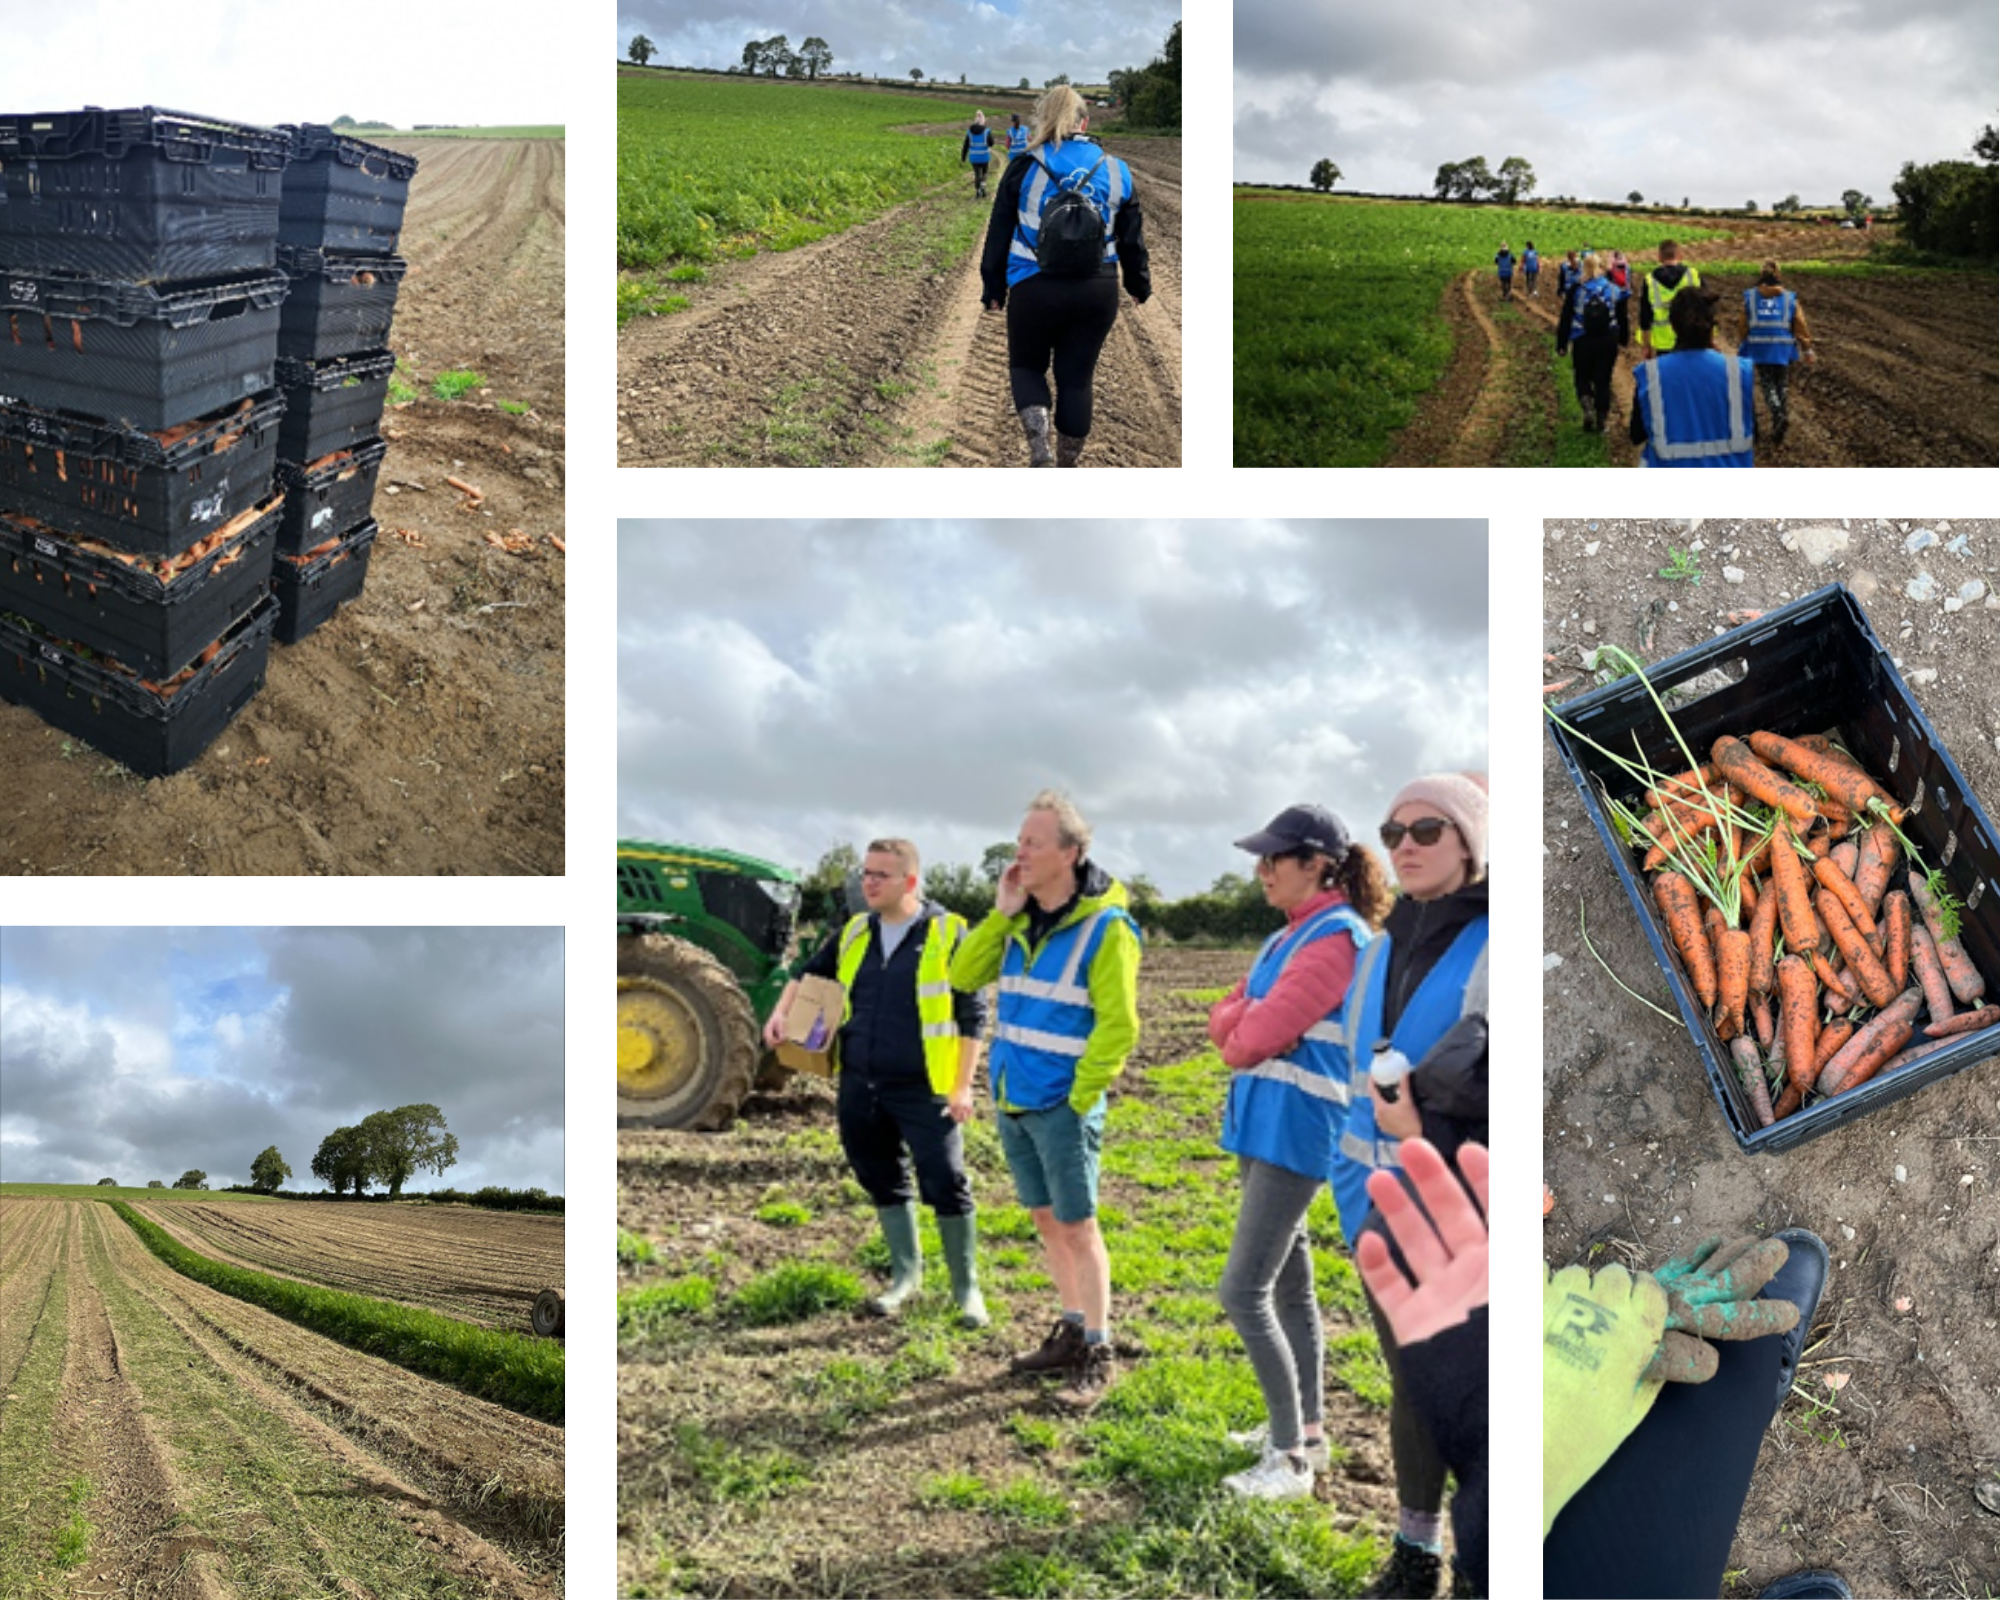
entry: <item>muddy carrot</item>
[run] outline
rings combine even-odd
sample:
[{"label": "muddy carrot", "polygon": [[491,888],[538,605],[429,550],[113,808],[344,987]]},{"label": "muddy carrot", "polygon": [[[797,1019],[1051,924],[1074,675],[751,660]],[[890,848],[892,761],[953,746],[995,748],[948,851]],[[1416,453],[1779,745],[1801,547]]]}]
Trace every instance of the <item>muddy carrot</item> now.
[{"label": "muddy carrot", "polygon": [[1815,1078],[1836,1053],[1852,1038],[1857,1026],[1850,1018],[1843,1016],[1829,1023],[1821,1032],[1816,1048],[1814,1071]]},{"label": "muddy carrot", "polygon": [[1952,1017],[1943,1021],[1933,1021],[1923,1030],[1927,1037],[1940,1038],[1978,1031],[2000,1022],[2000,1006],[1988,1005]]},{"label": "muddy carrot", "polygon": [[1899,1019],[1891,1024],[1852,1065],[1844,1075],[1835,1079],[1829,1087],[1824,1071],[1821,1080],[1822,1093],[1834,1095],[1856,1087],[1876,1076],[1887,1061],[1896,1055],[1909,1042],[1913,1032],[1913,1023],[1907,1019]]},{"label": "muddy carrot", "polygon": [[1750,954],[1750,935],[1744,930],[1723,928],[1717,942],[1718,988],[1722,1015],[1718,1035],[1726,1040],[1738,1037],[1744,1032],[1744,1012],[1747,1001]]},{"label": "muddy carrot", "polygon": [[1890,1004],[1900,991],[1890,984],[1886,969],[1848,916],[1841,902],[1829,891],[1822,889],[1816,897],[1815,906],[1852,974],[1870,1003],[1879,1007]]},{"label": "muddy carrot", "polygon": [[1920,990],[1912,988],[1896,998],[1894,1002],[1860,1027],[1853,1036],[1822,1068],[1817,1081],[1820,1093],[1833,1093],[1833,1085],[1843,1083],[1848,1073],[1879,1041],[1888,1030],[1898,1024],[1911,1026],[1925,999]]},{"label": "muddy carrot", "polygon": [[1885,942],[1885,966],[1891,980],[1899,993],[1906,986],[1909,973],[1910,943],[1912,916],[1910,901],[1906,891],[1898,890],[1887,894],[1882,903],[1884,913],[1881,925]]},{"label": "muddy carrot", "polygon": [[1657,810],[1649,814],[1640,824],[1641,831],[1654,841],[1642,864],[1642,871],[1650,872],[1664,864],[1673,850],[1684,846],[1716,828],[1720,819],[1713,813],[1703,813],[1676,807],[1670,821],[1667,812]]},{"label": "muddy carrot", "polygon": [[1812,912],[1805,867],[1792,847],[1790,832],[1781,823],[1772,855],[1772,875],[1787,947],[1794,953],[1803,953],[1817,947],[1818,931]]},{"label": "muddy carrot", "polygon": [[1704,1009],[1713,1009],[1717,996],[1716,975],[1711,951],[1697,904],[1696,892],[1688,879],[1679,873],[1664,872],[1655,877],[1654,895]]},{"label": "muddy carrot", "polygon": [[1819,951],[1813,951],[1808,958],[1815,973],[1836,1009],[1844,1010],[1853,1007],[1858,997],[1856,991],[1836,973]]},{"label": "muddy carrot", "polygon": [[1788,1081],[1774,1107],[1774,1120],[1781,1120],[1797,1111],[1802,1103],[1803,1097],[1801,1090]]},{"label": "muddy carrot", "polygon": [[1739,896],[1742,913],[1751,918],[1753,922],[1762,898],[1758,893],[1755,876],[1745,871],[1740,877]]},{"label": "muddy carrot", "polygon": [[1900,844],[1887,822],[1877,822],[1861,840],[1859,866],[1852,875],[1859,891],[1872,913],[1879,908],[1900,853]]},{"label": "muddy carrot", "polygon": [[1830,860],[1851,882],[1858,869],[1859,842],[1849,839],[1837,846],[1830,854]]},{"label": "muddy carrot", "polygon": [[1926,1001],[1933,1025],[1949,1020],[1955,1011],[1952,992],[1936,953],[1935,945],[1927,928],[1916,924],[1911,930],[1910,940],[1911,966]]},{"label": "muddy carrot", "polygon": [[1815,783],[1844,808],[1857,815],[1865,813],[1870,801],[1879,799],[1886,805],[1893,805],[1892,797],[1855,764],[1829,753],[1812,750],[1794,740],[1768,732],[1752,732],[1747,743],[1759,757],[1806,782]]},{"label": "muddy carrot", "polygon": [[1913,869],[1908,875],[1909,891],[1931,934],[1938,958],[1954,995],[1962,1003],[1971,1004],[1983,997],[1986,988],[1985,981],[1957,938],[1945,938],[1942,911],[1923,874]]},{"label": "muddy carrot", "polygon": [[1764,1078],[1762,1061],[1755,1043],[1746,1035],[1739,1034],[1731,1043],[1731,1053],[1740,1085],[1760,1126],[1770,1126],[1775,1119]]},{"label": "muddy carrot", "polygon": [[1872,935],[1875,929],[1875,920],[1863,902],[1852,880],[1829,858],[1823,858],[1814,862],[1812,869],[1813,874],[1824,890],[1830,892],[1846,913],[1851,923],[1864,935]]},{"label": "muddy carrot", "polygon": [[1815,1051],[1817,1013],[1815,980],[1812,970],[1803,959],[1795,955],[1788,955],[1777,964],[1781,1031],[1783,1035],[1788,1077],[1803,1090],[1810,1084]]},{"label": "muddy carrot", "polygon": [[1658,810],[1670,799],[1683,803],[1706,804],[1705,793],[1720,796],[1720,786],[1713,763],[1708,763],[1699,768],[1666,780],[1660,786],[1647,790],[1644,797],[1647,805]]},{"label": "muddy carrot", "polygon": [[1948,1037],[1942,1039],[1928,1040],[1912,1045],[1885,1062],[1875,1076],[1885,1076],[1931,1054],[1947,1048],[1955,1041]]},{"label": "muddy carrot", "polygon": [[1808,849],[1815,860],[1826,859],[1833,844],[1825,832],[1815,830],[1805,842]]},{"label": "muddy carrot", "polygon": [[1755,994],[1746,1007],[1753,1024],[1758,1042],[1761,1048],[1768,1052],[1773,1046],[1774,1030],[1770,1002],[1767,994]]},{"label": "muddy carrot", "polygon": [[1745,792],[1783,811],[1802,827],[1809,825],[1819,814],[1811,795],[1760,760],[1749,746],[1731,736],[1724,736],[1714,743],[1712,754],[1717,769],[1726,780]]}]

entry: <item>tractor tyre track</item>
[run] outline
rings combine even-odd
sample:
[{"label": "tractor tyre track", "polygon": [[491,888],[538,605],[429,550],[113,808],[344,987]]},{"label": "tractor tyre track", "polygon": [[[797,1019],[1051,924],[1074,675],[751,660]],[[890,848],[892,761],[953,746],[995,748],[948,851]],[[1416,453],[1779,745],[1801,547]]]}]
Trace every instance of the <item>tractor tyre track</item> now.
[{"label": "tractor tyre track", "polygon": [[[1628,426],[1633,400],[1638,349],[1636,342],[1620,348],[1611,375],[1611,415],[1607,418],[1605,433],[1610,461],[1615,466],[1624,467],[1636,465],[1640,450],[1630,442]],[[1560,323],[1559,300],[1553,309],[1537,300],[1521,301],[1523,309],[1543,322],[1552,335]]]}]

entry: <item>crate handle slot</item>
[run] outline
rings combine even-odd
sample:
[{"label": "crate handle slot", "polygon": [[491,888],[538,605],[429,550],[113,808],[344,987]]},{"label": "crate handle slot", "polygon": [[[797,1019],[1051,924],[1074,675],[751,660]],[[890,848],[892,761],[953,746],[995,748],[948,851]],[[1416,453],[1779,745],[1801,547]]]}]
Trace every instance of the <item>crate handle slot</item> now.
[{"label": "crate handle slot", "polygon": [[1891,747],[1886,764],[1886,770],[1892,774],[1897,771],[1900,759],[1901,745],[1901,735],[1892,735]]},{"label": "crate handle slot", "polygon": [[1955,829],[1948,832],[1944,845],[1940,853],[1939,864],[1941,868],[1949,865],[1955,856],[1958,844],[1958,836]]},{"label": "crate handle slot", "polygon": [[1982,898],[1988,880],[1982,879],[1975,879],[1967,895],[1965,902],[1965,909],[1969,912],[1977,907]]}]

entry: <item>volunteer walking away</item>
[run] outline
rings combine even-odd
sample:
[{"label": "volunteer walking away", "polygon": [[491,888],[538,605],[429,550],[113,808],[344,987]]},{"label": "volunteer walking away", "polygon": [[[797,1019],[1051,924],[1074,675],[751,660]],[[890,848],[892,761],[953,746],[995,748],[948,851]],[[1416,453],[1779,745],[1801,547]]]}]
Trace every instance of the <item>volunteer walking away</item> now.
[{"label": "volunteer walking away", "polygon": [[1678,244],[1672,240],[1664,240],[1659,247],[1659,264],[1645,275],[1642,287],[1640,323],[1644,348],[1641,360],[1674,350],[1677,336],[1671,321],[1670,308],[1675,298],[1685,290],[1698,289],[1701,285],[1700,273],[1694,266],[1680,261]]},{"label": "volunteer walking away", "polygon": [[1764,261],[1758,284],[1744,291],[1743,333],[1738,342],[1740,355],[1753,364],[1756,380],[1770,424],[1769,443],[1774,447],[1784,444],[1789,426],[1788,374],[1794,362],[1815,363],[1804,312],[1795,293],[1783,285],[1777,261]]},{"label": "volunteer walking away", "polygon": [[1556,339],[1557,355],[1571,354],[1574,387],[1586,432],[1603,432],[1612,409],[1612,380],[1619,349],[1629,343],[1629,292],[1617,286],[1604,270],[1599,254],[1586,253],[1564,294],[1558,317]]},{"label": "volunteer walking away", "polygon": [[1515,258],[1504,241],[1494,259],[1499,281],[1500,298],[1506,300],[1512,298],[1512,283],[1515,272]]},{"label": "volunteer walking away", "polygon": [[961,160],[970,163],[974,181],[974,198],[984,198],[986,181],[991,159],[991,136],[983,111],[978,111],[962,139]]},{"label": "volunteer walking away", "polygon": [[1086,138],[1087,108],[1072,87],[1060,84],[1043,95],[1032,112],[1028,149],[1008,166],[995,198],[981,262],[981,297],[987,312],[1006,310],[1010,393],[1026,437],[1032,467],[1078,467],[1092,426],[1094,369],[1117,316],[1120,279],[1134,303],[1144,304],[1152,292],[1140,207],[1129,168]]},{"label": "volunteer walking away", "polygon": [[1641,467],[1754,467],[1754,384],[1752,363],[1713,349],[1717,295],[1705,288],[1683,288],[1675,294],[1670,309],[1675,347],[1637,368],[1630,431],[1631,442],[1644,446]]}]

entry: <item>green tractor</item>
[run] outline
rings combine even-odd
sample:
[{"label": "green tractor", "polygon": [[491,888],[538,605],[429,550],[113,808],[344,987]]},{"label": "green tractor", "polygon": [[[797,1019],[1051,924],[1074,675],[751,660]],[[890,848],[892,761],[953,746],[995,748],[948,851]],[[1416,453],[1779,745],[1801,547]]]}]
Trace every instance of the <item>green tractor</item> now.
[{"label": "green tractor", "polygon": [[722,850],[620,840],[618,847],[618,1065],[620,1126],[708,1131],[728,1126],[753,1085],[784,1073],[762,1044],[762,1027],[792,974],[786,965],[801,898],[800,874],[766,861]]}]

